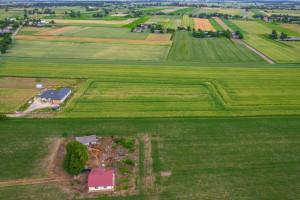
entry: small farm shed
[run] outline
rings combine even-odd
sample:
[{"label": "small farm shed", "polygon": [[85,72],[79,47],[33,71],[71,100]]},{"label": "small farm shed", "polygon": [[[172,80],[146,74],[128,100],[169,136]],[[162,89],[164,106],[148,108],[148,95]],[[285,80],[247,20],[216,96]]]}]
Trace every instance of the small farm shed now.
[{"label": "small farm shed", "polygon": [[41,89],[43,88],[43,84],[36,84],[36,88]]},{"label": "small farm shed", "polygon": [[113,170],[106,170],[103,168],[92,168],[89,174],[88,179],[88,184],[89,192],[106,191],[114,191],[114,185],[115,175]]},{"label": "small farm shed", "polygon": [[89,145],[96,144],[98,140],[96,137],[96,135],[89,135],[91,136],[76,137],[76,141],[77,141],[83,144],[84,145],[88,146]]},{"label": "small farm shed", "polygon": [[71,94],[71,88],[65,87],[64,87],[59,90],[47,90],[43,92],[40,96],[40,98],[44,101],[48,101],[59,104],[64,102],[63,101]]}]

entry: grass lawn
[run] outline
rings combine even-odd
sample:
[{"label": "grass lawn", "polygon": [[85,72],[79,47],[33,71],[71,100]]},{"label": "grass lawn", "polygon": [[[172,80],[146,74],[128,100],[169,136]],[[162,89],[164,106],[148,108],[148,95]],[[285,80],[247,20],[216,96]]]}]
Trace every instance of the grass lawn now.
[{"label": "grass lawn", "polygon": [[204,38],[206,39],[196,38],[192,37],[192,32],[177,32],[175,36],[174,42],[168,58],[169,61],[179,61],[194,62],[198,61],[203,62],[263,62],[261,58],[257,55],[242,45],[236,44],[229,40],[224,38]]},{"label": "grass lawn", "polygon": [[69,59],[78,58],[85,59],[124,60],[158,60],[162,61],[166,60],[167,55],[170,47],[169,46],[140,44],[130,44],[107,43],[75,42],[70,42],[56,41],[58,42],[48,41],[24,40],[15,40],[14,43],[5,56],[13,57],[15,58],[19,57],[34,58],[50,58],[54,60],[62,58],[65,59]]},{"label": "grass lawn", "polygon": [[123,26],[121,27],[126,28],[134,28],[139,24],[147,22],[149,20],[150,16],[145,16],[141,17],[138,19],[130,23]]},{"label": "grass lawn", "polygon": [[[299,139],[300,118],[296,117],[271,117],[235,118],[169,119],[46,119],[14,119],[1,122],[0,137],[1,153],[0,180],[32,176],[37,171],[33,170],[37,164],[36,160],[44,158],[42,152],[46,151],[43,146],[45,139],[59,137],[65,132],[70,136],[80,136],[86,132],[90,132],[103,136],[119,135],[124,136],[142,137],[148,135],[151,141],[152,175],[153,185],[147,185],[145,181],[149,174],[140,173],[141,185],[140,194],[120,198],[124,199],[172,199],[176,198],[187,199],[197,199],[201,198],[210,199],[218,198],[223,199],[297,199],[299,195]],[[68,190],[61,189],[60,185],[42,184],[0,188],[0,198],[5,199],[10,198],[35,199],[46,198],[59,200],[68,198]],[[173,174],[168,177],[161,177],[161,171],[169,171]],[[111,197],[105,199],[118,199],[121,197]],[[146,166],[142,165],[140,169],[143,170]],[[19,145],[16,151],[14,145]],[[49,194],[54,194],[50,198]]]},{"label": "grass lawn", "polygon": [[289,29],[300,34],[300,25],[290,24],[289,24],[284,23],[280,24],[280,26],[286,29]]},{"label": "grass lawn", "polygon": [[79,37],[98,38],[119,39],[132,39],[143,40],[147,38],[148,32],[137,33],[135,32],[130,32],[131,29],[127,28],[119,28],[99,27],[77,27],[75,28],[74,28],[52,34],[51,35],[67,37]]},{"label": "grass lawn", "polygon": [[287,45],[282,45],[282,43],[280,42],[275,41],[263,36],[253,35],[248,34],[250,35],[245,35],[244,41],[248,44],[256,49],[274,61],[280,63],[300,63],[300,61],[299,50],[296,48],[291,46],[287,46],[290,44],[288,43],[284,43]]}]

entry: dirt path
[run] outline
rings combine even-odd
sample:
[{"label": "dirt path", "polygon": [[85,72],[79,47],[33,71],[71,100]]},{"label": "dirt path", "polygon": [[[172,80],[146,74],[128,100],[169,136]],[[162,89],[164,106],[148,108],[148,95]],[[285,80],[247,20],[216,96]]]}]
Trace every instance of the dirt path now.
[{"label": "dirt path", "polygon": [[35,98],[33,103],[24,111],[19,113],[11,114],[7,114],[8,117],[20,117],[25,115],[31,112],[31,111],[43,108],[51,108],[55,106],[56,106],[56,105],[49,102],[43,102],[39,99],[41,98]]},{"label": "dirt path", "polygon": [[48,31],[43,32],[38,34],[39,35],[48,35],[59,32],[73,28],[77,27],[75,26],[67,26],[65,27],[64,27]]},{"label": "dirt path", "polygon": [[241,40],[239,39],[231,39],[235,42],[241,44],[245,46],[260,56],[271,64],[275,64],[275,62],[270,59],[266,56],[255,49]]},{"label": "dirt path", "polygon": [[85,41],[104,41],[119,42],[123,42],[140,43],[149,43],[172,44],[172,41],[159,41],[141,40],[123,39],[107,39],[95,38],[77,37],[53,37],[37,36],[23,35],[19,35],[15,37],[18,38],[36,39],[54,40],[68,40]]},{"label": "dirt path", "polygon": [[213,19],[215,19],[217,23],[219,23],[220,26],[225,30],[230,30],[228,31],[233,32],[233,30],[228,27],[222,20],[216,17]]},{"label": "dirt path", "polygon": [[6,181],[0,182],[0,187],[5,186],[19,185],[26,184],[36,184],[48,182],[60,182],[65,180],[64,178],[58,177],[48,177],[44,178],[36,178],[28,179],[16,180]]}]

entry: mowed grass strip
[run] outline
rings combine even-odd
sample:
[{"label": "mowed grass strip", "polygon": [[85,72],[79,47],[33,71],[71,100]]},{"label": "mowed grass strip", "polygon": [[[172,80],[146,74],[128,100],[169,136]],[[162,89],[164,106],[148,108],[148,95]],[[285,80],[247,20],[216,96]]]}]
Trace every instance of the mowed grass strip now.
[{"label": "mowed grass strip", "polygon": [[299,52],[295,48],[287,46],[289,44],[287,43],[286,42],[287,45],[283,45],[279,42],[275,41],[269,41],[267,38],[261,37],[257,35],[250,35],[250,34],[245,36],[244,41],[248,44],[262,53],[268,57],[272,60],[278,63],[300,63],[300,59]]},{"label": "mowed grass strip", "polygon": [[[218,18],[225,24],[229,27],[231,31],[239,31],[244,34],[248,34],[249,33],[239,27],[231,21],[224,18]],[[222,25],[220,22],[221,26],[222,26]]]},{"label": "mowed grass strip", "polygon": [[[16,57],[47,58],[51,58],[55,60],[57,58],[71,59],[74,58],[88,59],[121,60],[155,60],[162,61],[166,60],[167,55],[170,47],[169,46],[153,45],[149,45],[141,43],[139,44],[133,44],[101,43],[101,46],[97,43],[91,43],[67,42],[40,41],[24,40],[16,40],[11,48],[5,56]],[[144,41],[150,43],[154,41],[152,41]]]},{"label": "mowed grass strip", "polygon": [[203,31],[214,31],[214,32],[216,31],[208,19],[198,18],[194,18],[194,21],[196,30],[200,30],[199,29]]},{"label": "mowed grass strip", "polygon": [[222,38],[194,38],[190,32],[176,32],[175,39],[173,45],[168,58],[169,61],[174,61],[197,62],[263,62],[261,58],[256,54],[244,46],[239,44],[234,43],[228,39]]},{"label": "mowed grass strip", "polygon": [[214,19],[216,18],[210,18],[209,21],[213,27],[216,31],[224,31],[223,27]]}]

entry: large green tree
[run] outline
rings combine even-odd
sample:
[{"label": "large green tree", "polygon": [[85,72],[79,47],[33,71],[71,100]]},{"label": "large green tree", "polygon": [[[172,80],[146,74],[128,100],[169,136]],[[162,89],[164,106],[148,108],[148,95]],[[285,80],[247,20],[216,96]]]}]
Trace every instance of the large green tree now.
[{"label": "large green tree", "polygon": [[70,141],[66,146],[66,154],[62,163],[62,166],[64,170],[73,175],[77,175],[77,174],[81,173],[84,168],[85,165],[88,160],[88,152],[86,146],[85,146],[81,143],[77,141]]}]

